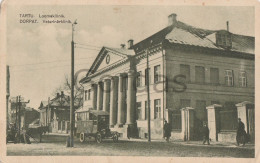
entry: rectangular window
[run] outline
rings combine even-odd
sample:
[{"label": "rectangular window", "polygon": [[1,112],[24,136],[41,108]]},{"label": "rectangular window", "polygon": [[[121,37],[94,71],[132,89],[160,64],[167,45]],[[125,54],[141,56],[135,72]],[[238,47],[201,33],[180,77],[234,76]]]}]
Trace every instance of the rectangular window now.
[{"label": "rectangular window", "polygon": [[195,107],[196,113],[196,117],[203,122],[203,121],[207,121],[207,114],[206,105],[206,101],[202,100],[196,100],[196,109]]},{"label": "rectangular window", "polygon": [[143,119],[142,118],[142,111],[141,102],[137,102],[136,105],[136,118],[139,120]]},{"label": "rectangular window", "polygon": [[233,84],[233,70],[225,70],[225,85],[229,86],[233,86],[234,82]]},{"label": "rectangular window", "polygon": [[155,101],[154,99],[154,119],[157,119],[161,117],[161,100],[160,99],[156,99]]},{"label": "rectangular window", "polygon": [[186,80],[186,82],[190,82],[190,66],[188,65],[180,64],[180,74],[184,75],[186,78],[185,82]]},{"label": "rectangular window", "polygon": [[91,98],[91,94],[90,96],[91,92],[91,89],[89,89],[88,92],[88,100],[92,99]]},{"label": "rectangular window", "polygon": [[215,84],[219,84],[219,69],[217,68],[210,68],[210,83]]},{"label": "rectangular window", "polygon": [[141,73],[142,74],[140,70],[139,72],[137,72],[136,85],[137,87],[142,86],[141,79],[141,75],[142,77]]},{"label": "rectangular window", "polygon": [[220,102],[218,101],[211,101],[211,105],[216,104],[220,104]]},{"label": "rectangular window", "polygon": [[246,87],[247,85],[247,81],[246,72],[240,72],[239,77],[239,86],[242,87]]},{"label": "rectangular window", "polygon": [[87,98],[88,90],[85,90],[84,94],[85,100],[86,102]]},{"label": "rectangular window", "polygon": [[[150,68],[149,68],[149,71],[147,71],[147,69],[145,69],[145,85],[147,85],[148,82],[148,74],[149,74],[149,84],[151,84],[151,73],[150,73]],[[149,73],[147,74],[147,73]]]},{"label": "rectangular window", "polygon": [[187,99],[182,99],[181,98],[180,103],[181,108],[180,109],[187,107],[191,107],[190,102],[191,104],[191,100]]},{"label": "rectangular window", "polygon": [[195,82],[197,83],[201,83],[201,84],[205,83],[205,68],[201,66],[195,66]]},{"label": "rectangular window", "polygon": [[160,65],[158,65],[154,67],[154,83],[156,83],[160,81]]},{"label": "rectangular window", "polygon": [[236,105],[234,105],[238,102],[226,101],[222,109],[220,109],[219,116],[220,123],[219,125],[220,131],[235,131],[237,128],[237,118],[238,118]]}]

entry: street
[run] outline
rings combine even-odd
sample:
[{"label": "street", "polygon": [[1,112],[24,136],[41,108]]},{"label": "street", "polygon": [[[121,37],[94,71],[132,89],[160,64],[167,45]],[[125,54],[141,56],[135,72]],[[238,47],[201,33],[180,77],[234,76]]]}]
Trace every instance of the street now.
[{"label": "street", "polygon": [[32,144],[19,144],[7,143],[7,155],[10,156],[18,155],[33,156],[45,155],[49,156],[62,155],[72,155],[95,156],[143,156],[186,157],[229,157],[250,158],[254,158],[254,148],[248,144],[244,147],[228,146],[223,146],[215,144],[209,145],[202,145],[199,141],[195,144],[183,142],[171,142],[153,141],[149,143],[143,140],[130,140],[132,141],[124,140],[119,140],[119,142],[115,143],[111,140],[106,140],[100,144],[97,144],[93,138],[84,143],[80,143],[76,137],[75,139],[75,143],[73,148],[66,148],[66,136],[59,136],[43,135],[43,143],[32,142]]}]

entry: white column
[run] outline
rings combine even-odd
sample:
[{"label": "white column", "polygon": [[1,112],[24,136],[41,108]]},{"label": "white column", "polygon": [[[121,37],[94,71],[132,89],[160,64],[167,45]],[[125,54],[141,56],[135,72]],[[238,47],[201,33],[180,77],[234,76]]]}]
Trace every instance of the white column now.
[{"label": "white column", "polygon": [[127,91],[127,118],[126,123],[129,124],[133,124],[135,121],[135,117],[136,101],[136,91],[134,80],[135,82],[134,78],[135,80],[134,71],[132,70],[131,69],[128,73],[128,79],[127,77],[128,82]]},{"label": "white column", "polygon": [[215,104],[211,105],[205,108],[207,109],[208,121],[209,134],[209,138],[214,141],[218,141],[218,133],[220,125],[219,127],[218,123],[219,125],[219,110],[220,110],[222,106],[218,104]]},{"label": "white column", "polygon": [[117,112],[118,104],[117,106],[118,94],[118,76],[117,78],[116,76],[111,78],[111,85],[110,90],[111,88],[110,97],[110,126],[112,127],[116,124],[117,120]]},{"label": "white column", "polygon": [[97,98],[97,110],[102,110],[103,98],[103,83],[101,82],[98,83]]},{"label": "white column", "polygon": [[125,100],[126,96],[125,91],[125,79],[126,75],[125,73],[121,73],[119,76],[118,93],[118,112],[117,125],[120,127],[122,127],[123,124],[125,124],[125,118],[126,120],[125,113]]},{"label": "white column", "polygon": [[103,81],[104,85],[103,96],[103,111],[109,112],[110,98],[110,80],[108,79],[104,79]]},{"label": "white column", "polygon": [[97,84],[92,84],[91,87],[91,97],[92,103],[92,107],[95,111],[97,108]]}]

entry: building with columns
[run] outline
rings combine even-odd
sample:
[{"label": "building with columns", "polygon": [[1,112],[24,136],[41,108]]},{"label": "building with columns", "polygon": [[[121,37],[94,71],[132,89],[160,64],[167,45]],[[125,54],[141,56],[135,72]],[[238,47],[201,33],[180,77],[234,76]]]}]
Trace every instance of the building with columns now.
[{"label": "building with columns", "polygon": [[[150,92],[151,134],[152,139],[163,139],[163,121],[166,120],[171,124],[172,130],[172,139],[193,140],[198,140],[202,139],[201,131],[203,123],[207,122],[210,130],[210,139],[218,141],[235,141],[237,122],[238,117],[244,117],[242,119],[251,138],[254,138],[254,95],[255,91],[254,74],[254,37],[240,35],[231,33],[229,30],[227,21],[227,30],[207,30],[194,27],[177,20],[177,14],[172,14],[167,17],[169,23],[167,27],[147,38],[135,44],[129,39],[127,48],[123,45],[119,48],[103,47],[100,51],[91,67],[85,77],[80,81],[84,87],[84,101],[83,108],[90,109],[107,111],[110,115],[110,129],[119,132],[122,137],[127,137],[127,131],[133,137],[146,138],[148,134],[147,123],[147,85],[149,82]],[[147,53],[149,67],[147,70]],[[130,130],[126,130],[129,125]]]}]

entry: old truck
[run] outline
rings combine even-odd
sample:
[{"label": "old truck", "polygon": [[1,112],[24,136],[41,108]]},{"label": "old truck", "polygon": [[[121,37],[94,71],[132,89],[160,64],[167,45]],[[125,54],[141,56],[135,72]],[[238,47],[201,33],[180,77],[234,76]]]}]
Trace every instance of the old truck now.
[{"label": "old truck", "polygon": [[117,132],[109,130],[109,116],[108,112],[97,110],[87,109],[81,108],[75,112],[76,118],[76,134],[80,141],[81,142],[85,142],[87,137],[90,137],[88,138],[94,137],[97,143],[101,143],[104,139],[111,139],[115,142],[119,141],[118,140],[119,135]]}]

